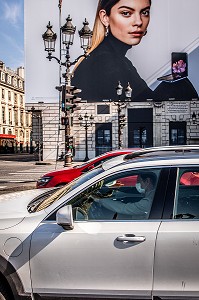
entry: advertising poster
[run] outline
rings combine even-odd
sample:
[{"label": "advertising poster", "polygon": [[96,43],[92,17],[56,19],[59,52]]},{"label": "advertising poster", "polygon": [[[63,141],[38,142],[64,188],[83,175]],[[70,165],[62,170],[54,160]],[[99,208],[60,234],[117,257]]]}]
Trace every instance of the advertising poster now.
[{"label": "advertising poster", "polygon": [[[198,0],[152,0],[151,5],[149,0],[125,0],[115,1],[101,0],[100,4],[102,9],[115,3],[119,11],[115,11],[115,17],[122,16],[123,21],[115,19],[113,12],[109,16],[101,14],[101,21],[103,21],[104,33],[103,41],[99,43],[86,59],[82,61],[75,67],[72,83],[82,90],[81,96],[83,100],[94,102],[116,98],[116,87],[119,80],[124,88],[129,82],[132,89],[132,101],[146,101],[146,99],[165,100],[172,98],[179,100],[188,100],[198,97],[199,85],[197,78],[197,67],[199,60],[199,38],[198,29],[199,25],[198,12]],[[57,34],[56,49],[53,55],[59,58],[60,54],[59,48],[60,40],[60,27],[64,25],[68,16],[72,17],[72,23],[76,28],[74,43],[70,47],[70,60],[73,61],[84,52],[80,44],[78,32],[83,26],[85,19],[89,22],[89,28],[93,30],[98,4],[98,0],[26,0],[25,5],[25,40],[26,95],[26,102],[43,101],[58,102],[58,93],[55,88],[63,80],[64,66],[61,70],[55,58],[50,61],[46,58],[48,53],[44,51],[44,44],[41,35],[47,30],[46,25],[50,22],[53,31]],[[137,19],[137,30],[134,24],[130,24],[130,15],[138,13],[134,8],[141,11],[142,20]],[[140,41],[130,43],[127,37]],[[62,60],[66,59],[62,53]]]}]

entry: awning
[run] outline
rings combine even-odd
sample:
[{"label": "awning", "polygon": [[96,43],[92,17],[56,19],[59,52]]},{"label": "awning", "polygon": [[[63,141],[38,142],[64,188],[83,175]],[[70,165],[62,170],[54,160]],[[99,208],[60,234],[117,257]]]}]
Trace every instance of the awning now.
[{"label": "awning", "polygon": [[0,139],[15,139],[16,137],[16,135],[6,134],[0,134]]}]

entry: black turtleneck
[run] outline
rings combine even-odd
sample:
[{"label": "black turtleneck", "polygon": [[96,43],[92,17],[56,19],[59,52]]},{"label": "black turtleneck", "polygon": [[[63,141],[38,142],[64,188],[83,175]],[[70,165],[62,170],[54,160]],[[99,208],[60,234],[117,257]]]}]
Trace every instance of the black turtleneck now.
[{"label": "black turtleneck", "polygon": [[112,34],[109,34],[102,42],[87,58],[82,61],[75,71],[74,76],[71,83],[81,89],[82,89],[81,96],[83,100],[87,100],[91,102],[95,102],[108,99],[117,100],[116,87],[119,80],[125,89],[129,81],[132,88],[132,101],[144,101],[148,98],[153,98],[153,92],[149,88],[145,82],[139,75],[129,59],[127,59],[125,55],[131,46],[124,43],[115,38]]}]

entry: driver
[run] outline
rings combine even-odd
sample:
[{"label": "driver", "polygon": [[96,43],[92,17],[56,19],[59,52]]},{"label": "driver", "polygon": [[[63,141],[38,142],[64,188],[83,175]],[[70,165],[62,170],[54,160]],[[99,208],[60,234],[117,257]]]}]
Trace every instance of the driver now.
[{"label": "driver", "polygon": [[132,215],[133,218],[137,218],[145,216],[145,218],[149,215],[154,195],[155,192],[156,176],[154,173],[141,173],[143,174],[139,174],[137,179],[136,188],[138,192],[143,194],[143,198],[137,202],[131,202],[125,203],[120,201],[116,201],[112,199],[108,198],[96,199],[94,201],[98,202],[100,205],[114,212],[114,213],[126,215]]}]

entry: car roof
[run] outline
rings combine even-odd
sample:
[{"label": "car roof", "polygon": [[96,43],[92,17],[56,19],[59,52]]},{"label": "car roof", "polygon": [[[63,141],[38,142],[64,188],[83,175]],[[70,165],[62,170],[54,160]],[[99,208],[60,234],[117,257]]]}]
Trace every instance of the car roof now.
[{"label": "car roof", "polygon": [[163,157],[143,158],[145,159],[142,158],[134,160],[129,160],[119,164],[115,166],[117,168],[128,169],[132,167],[133,168],[144,167],[158,167],[169,166],[173,166],[192,165],[197,165],[199,168],[199,155],[194,156],[194,157],[184,155],[182,156],[167,156]]},{"label": "car roof", "polygon": [[130,154],[127,154],[124,159],[129,160],[127,159],[132,159],[138,157],[145,156],[149,157],[150,156],[160,156],[175,155],[193,154],[198,153],[199,155],[199,146],[197,145],[178,145],[176,146],[169,146],[153,147],[141,149]]},{"label": "car roof", "polygon": [[157,159],[160,163],[160,160],[171,160],[171,158],[175,161],[176,159],[193,158],[199,158],[199,146],[184,145],[182,146],[175,146],[155,147],[147,148],[136,151],[130,154],[127,154],[113,158],[103,164],[103,169],[106,170],[111,168],[117,165],[129,162],[150,161],[150,160],[155,162]]}]

